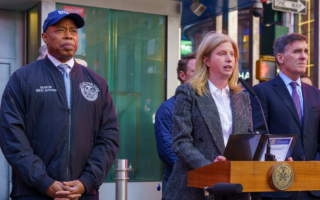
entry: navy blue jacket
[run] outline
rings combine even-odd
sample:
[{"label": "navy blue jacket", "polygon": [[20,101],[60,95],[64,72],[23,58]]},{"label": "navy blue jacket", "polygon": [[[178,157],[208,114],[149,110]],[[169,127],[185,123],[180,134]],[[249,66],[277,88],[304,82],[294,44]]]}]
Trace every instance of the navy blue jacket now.
[{"label": "navy blue jacket", "polygon": [[162,103],[162,104],[157,111],[155,118],[155,131],[157,146],[158,153],[160,158],[164,163],[165,165],[165,169],[164,180],[168,180],[171,174],[176,158],[176,156],[172,148],[172,127],[173,121],[172,114],[174,106],[174,96],[163,103]]},{"label": "navy blue jacket", "polygon": [[[292,98],[285,84],[279,75],[277,77],[269,81],[254,86],[253,89],[256,93],[260,101],[264,111],[270,134],[299,134],[298,138],[291,156],[294,161],[302,161],[305,154],[305,161],[314,160],[319,151],[320,135],[320,131],[319,127],[320,123],[320,90],[304,83],[302,83],[303,102],[303,124],[301,124],[297,111]],[[264,122],[259,104],[257,100],[250,95],[251,101],[253,122],[254,132],[258,131],[260,133],[266,133]],[[278,198],[288,198],[294,194],[291,192],[270,192],[268,193],[262,193],[262,196]],[[316,196],[320,196],[319,191],[312,191],[311,193]]]},{"label": "navy blue jacket", "polygon": [[1,123],[0,130],[0,144],[2,151],[13,170],[13,185],[11,197],[28,196],[44,196],[47,189],[55,180],[62,181],[80,180],[84,185],[88,194],[97,195],[97,191],[114,162],[119,146],[119,134],[117,120],[112,99],[105,80],[90,69],[75,63],[70,73],[71,89],[71,106],[69,110],[68,106],[63,76],[47,57],[45,59],[34,62],[17,70],[10,79],[2,96],[0,118]]}]

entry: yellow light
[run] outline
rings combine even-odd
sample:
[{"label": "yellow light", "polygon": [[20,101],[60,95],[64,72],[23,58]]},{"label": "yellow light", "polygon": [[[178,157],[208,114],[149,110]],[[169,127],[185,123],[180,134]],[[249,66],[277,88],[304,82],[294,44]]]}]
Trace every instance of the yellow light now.
[{"label": "yellow light", "polygon": [[249,36],[248,35],[244,35],[243,38],[243,42],[249,42]]}]

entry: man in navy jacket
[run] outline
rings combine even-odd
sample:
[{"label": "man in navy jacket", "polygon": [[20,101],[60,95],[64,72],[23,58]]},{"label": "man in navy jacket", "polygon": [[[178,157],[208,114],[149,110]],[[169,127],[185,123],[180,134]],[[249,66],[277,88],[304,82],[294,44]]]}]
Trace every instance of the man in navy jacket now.
[{"label": "man in navy jacket", "polygon": [[[164,162],[165,166],[165,172],[162,183],[162,191],[164,191],[167,182],[169,178],[172,171],[176,156],[173,151],[172,146],[172,126],[173,122],[172,115],[174,104],[174,96],[162,103],[162,104],[157,111],[155,119],[155,132],[158,152],[160,159]],[[195,68],[196,57],[196,53],[191,53],[186,55],[178,62],[177,73],[178,78],[183,84],[187,82],[192,76]]]},{"label": "man in navy jacket", "polygon": [[48,48],[48,54],[44,59],[36,61],[17,70],[10,79],[4,92],[1,103],[0,122],[0,144],[2,151],[12,168],[12,187],[11,198],[15,200],[45,200],[53,198],[95,200],[99,199],[98,190],[114,162],[119,146],[119,137],[117,119],[112,99],[105,80],[93,71],[75,62],[73,57],[77,49],[78,38],[77,29],[84,26],[84,21],[81,16],[73,13],[69,14],[63,10],[58,10],[50,13],[44,23],[42,38]]},{"label": "man in navy jacket", "polygon": [[[291,156],[294,161],[307,161],[314,160],[319,152],[320,114],[320,91],[316,88],[301,82],[300,77],[306,70],[308,55],[308,51],[307,38],[303,35],[295,33],[291,33],[282,36],[275,41],[274,46],[274,54],[281,71],[277,77],[269,81],[254,86],[253,89],[261,102],[268,126],[271,134],[297,134],[298,138]],[[262,193],[263,199],[266,200],[291,199],[297,200],[320,199],[319,191],[312,191],[310,192],[278,192]],[[254,132],[266,133],[264,122],[258,101],[250,96],[251,100],[253,122]]]}]

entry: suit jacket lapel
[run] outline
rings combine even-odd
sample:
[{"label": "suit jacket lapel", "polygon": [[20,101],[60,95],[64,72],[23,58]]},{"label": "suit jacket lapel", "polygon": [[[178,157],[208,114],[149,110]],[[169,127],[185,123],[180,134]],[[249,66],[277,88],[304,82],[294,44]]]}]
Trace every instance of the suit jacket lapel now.
[{"label": "suit jacket lapel", "polygon": [[295,107],[295,105],[291,96],[286,86],[280,76],[278,75],[274,80],[274,84],[273,82],[275,92],[276,92],[283,101],[290,111],[293,116],[295,120],[298,124],[301,130],[302,130],[302,126],[299,118],[298,113]]},{"label": "suit jacket lapel", "polygon": [[311,108],[311,102],[312,98],[311,98],[313,94],[312,95],[312,91],[309,90],[310,86],[306,85],[307,84],[302,83],[302,87],[303,103],[303,129],[304,131],[307,124],[309,115],[309,112]]},{"label": "suit jacket lapel", "polygon": [[[201,114],[203,117],[206,124],[217,147],[219,151],[220,155],[223,155],[225,149],[222,130],[221,123],[218,111],[216,105],[212,96],[210,93],[203,94],[203,96],[202,97],[197,95],[195,96],[197,103],[199,109]],[[210,92],[209,87],[207,82],[207,89]]]},{"label": "suit jacket lapel", "polygon": [[230,90],[230,101],[232,112],[232,134],[237,134],[244,133],[246,132],[242,132],[243,127],[245,127],[244,124],[248,123],[243,119],[245,118],[243,112],[243,105],[240,100],[239,96],[234,92]]}]

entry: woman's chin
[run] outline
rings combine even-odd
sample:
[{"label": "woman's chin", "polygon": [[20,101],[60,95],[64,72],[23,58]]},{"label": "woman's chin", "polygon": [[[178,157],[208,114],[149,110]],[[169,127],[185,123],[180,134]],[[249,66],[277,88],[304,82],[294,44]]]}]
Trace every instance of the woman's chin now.
[{"label": "woman's chin", "polygon": [[231,76],[232,75],[232,71],[230,72],[225,72],[222,74],[222,78],[223,77],[228,80]]}]

